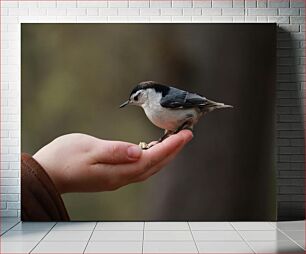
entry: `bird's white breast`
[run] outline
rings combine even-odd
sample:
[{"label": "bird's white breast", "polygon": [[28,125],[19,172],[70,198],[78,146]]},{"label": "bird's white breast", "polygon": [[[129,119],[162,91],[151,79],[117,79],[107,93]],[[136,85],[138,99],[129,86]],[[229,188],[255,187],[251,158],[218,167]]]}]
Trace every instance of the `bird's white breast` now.
[{"label": "bird's white breast", "polygon": [[162,93],[157,93],[152,89],[147,89],[147,97],[144,104],[142,106],[147,116],[152,123],[158,127],[164,129],[174,131],[178,129],[186,120],[189,117],[194,118],[194,121],[197,121],[198,115],[197,111],[193,108],[189,109],[173,109],[165,108],[160,105],[160,101],[162,97]]}]

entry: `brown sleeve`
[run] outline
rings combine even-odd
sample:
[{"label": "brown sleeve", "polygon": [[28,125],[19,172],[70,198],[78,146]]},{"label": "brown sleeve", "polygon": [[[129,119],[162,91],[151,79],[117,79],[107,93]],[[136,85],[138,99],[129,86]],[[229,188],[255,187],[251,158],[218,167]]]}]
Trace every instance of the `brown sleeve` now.
[{"label": "brown sleeve", "polygon": [[54,184],[51,179],[46,172],[42,167],[32,156],[28,154],[22,153],[21,158],[21,217],[23,221],[69,221],[70,219],[62,199]]}]

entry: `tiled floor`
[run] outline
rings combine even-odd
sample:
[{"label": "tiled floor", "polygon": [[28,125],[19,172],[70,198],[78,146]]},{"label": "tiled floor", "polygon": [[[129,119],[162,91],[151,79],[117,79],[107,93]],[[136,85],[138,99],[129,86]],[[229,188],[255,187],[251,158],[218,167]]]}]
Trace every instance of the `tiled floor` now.
[{"label": "tiled floor", "polygon": [[1,218],[1,253],[125,253],[305,253],[305,221],[273,222],[144,222],[82,222],[60,223],[23,223],[15,219]]}]

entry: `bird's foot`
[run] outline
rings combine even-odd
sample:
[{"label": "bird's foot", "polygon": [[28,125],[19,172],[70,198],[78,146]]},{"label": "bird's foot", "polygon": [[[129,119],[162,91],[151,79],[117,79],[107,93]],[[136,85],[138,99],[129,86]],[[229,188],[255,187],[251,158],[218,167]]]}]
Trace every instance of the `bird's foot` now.
[{"label": "bird's foot", "polygon": [[179,128],[176,132],[175,130],[175,134],[179,133],[181,130],[188,130],[192,132],[193,134],[193,127],[185,126],[187,127]]},{"label": "bird's foot", "polygon": [[191,130],[189,131],[193,132],[193,125],[188,121],[187,121],[175,131],[175,135],[176,134],[182,130]]},{"label": "bird's foot", "polygon": [[148,144],[145,142],[141,142],[140,141],[139,146],[142,150],[145,150],[149,149],[149,144]]},{"label": "bird's foot", "polygon": [[160,142],[158,141],[153,141],[148,144],[145,142],[141,142],[140,141],[139,146],[142,150],[146,150],[152,147],[158,143]]},{"label": "bird's foot", "polygon": [[185,127],[181,130],[191,130],[189,131],[193,132],[193,127],[188,126],[186,127]]}]

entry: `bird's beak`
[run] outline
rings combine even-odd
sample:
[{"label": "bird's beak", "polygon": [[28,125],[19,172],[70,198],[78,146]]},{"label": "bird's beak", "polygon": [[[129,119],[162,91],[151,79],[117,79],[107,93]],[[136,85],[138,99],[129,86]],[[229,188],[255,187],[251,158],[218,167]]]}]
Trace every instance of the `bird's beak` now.
[{"label": "bird's beak", "polygon": [[122,108],[129,104],[130,102],[128,99],[127,101],[120,105],[119,108]]}]

